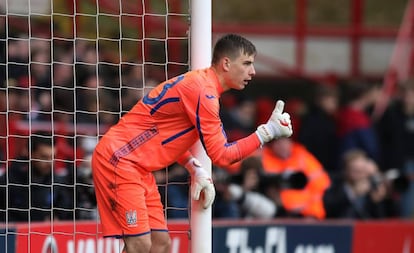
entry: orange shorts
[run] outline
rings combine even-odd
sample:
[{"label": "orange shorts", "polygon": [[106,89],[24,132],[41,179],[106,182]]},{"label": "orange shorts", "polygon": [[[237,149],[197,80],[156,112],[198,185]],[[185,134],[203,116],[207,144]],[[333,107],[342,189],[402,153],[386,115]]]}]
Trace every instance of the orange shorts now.
[{"label": "orange shorts", "polygon": [[153,174],[141,171],[135,166],[121,159],[116,166],[115,166],[97,152],[94,152],[92,159],[92,167],[96,198],[104,237],[114,237],[121,238],[125,236],[134,236],[146,234],[152,230],[168,232],[160,196]]}]

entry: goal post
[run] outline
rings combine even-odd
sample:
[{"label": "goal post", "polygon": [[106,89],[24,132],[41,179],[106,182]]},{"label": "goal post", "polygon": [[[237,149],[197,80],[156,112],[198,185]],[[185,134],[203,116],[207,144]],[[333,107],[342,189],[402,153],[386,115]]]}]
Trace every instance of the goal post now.
[{"label": "goal post", "polygon": [[[212,34],[212,5],[211,0],[191,0],[191,8],[190,43],[190,65],[191,69],[196,69],[208,67],[211,62]],[[197,203],[193,201],[191,205],[191,252],[204,253],[212,253],[212,208],[204,209]],[[210,175],[212,174],[212,166],[211,161],[208,157],[203,148],[199,140],[193,147],[193,152],[200,161],[203,167],[207,170]]]}]

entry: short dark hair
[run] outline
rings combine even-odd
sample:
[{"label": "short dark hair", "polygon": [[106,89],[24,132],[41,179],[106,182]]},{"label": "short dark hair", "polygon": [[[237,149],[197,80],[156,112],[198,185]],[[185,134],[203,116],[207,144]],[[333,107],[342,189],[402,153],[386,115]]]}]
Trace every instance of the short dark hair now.
[{"label": "short dark hair", "polygon": [[216,43],[214,47],[212,61],[213,64],[217,63],[222,57],[227,56],[233,59],[240,55],[240,53],[251,55],[256,55],[257,52],[254,44],[245,38],[239,35],[233,34],[227,34],[219,39]]},{"label": "short dark hair", "polygon": [[53,139],[51,135],[44,135],[41,133],[36,133],[30,137],[31,141],[31,152],[35,152],[36,151],[42,146],[53,146]]},{"label": "short dark hair", "polygon": [[348,169],[350,163],[355,160],[359,158],[367,158],[368,160],[368,157],[365,151],[361,149],[357,148],[354,148],[347,151],[342,155],[341,159],[342,167],[344,171]]}]

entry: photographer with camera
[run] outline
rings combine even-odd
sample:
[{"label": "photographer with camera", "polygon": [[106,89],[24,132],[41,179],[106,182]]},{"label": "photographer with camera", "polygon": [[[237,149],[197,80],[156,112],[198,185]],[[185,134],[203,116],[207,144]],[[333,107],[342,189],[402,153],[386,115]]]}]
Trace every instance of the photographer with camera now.
[{"label": "photographer with camera", "polygon": [[267,181],[274,181],[273,177],[278,177],[277,183],[265,183],[265,194],[272,199],[281,207],[277,216],[286,217],[307,217],[321,219],[325,218],[325,212],[322,199],[324,193],[331,183],[328,174],[324,169],[320,162],[302,145],[289,138],[280,138],[269,143],[263,148],[262,155],[262,160]]},{"label": "photographer with camera", "polygon": [[263,167],[260,158],[255,156],[251,156],[242,161],[240,168],[240,173],[232,177],[232,181],[228,186],[228,191],[232,199],[238,203],[243,218],[274,218],[278,210],[276,203],[262,193],[263,173]]},{"label": "photographer with camera", "polygon": [[380,172],[375,162],[367,156],[365,152],[359,149],[351,149],[342,156],[343,176],[341,180],[333,184],[331,188],[326,191],[324,198],[324,203],[328,218],[343,218],[368,219],[383,218],[389,216],[390,205],[388,193],[388,182]]},{"label": "photographer with camera", "polygon": [[213,171],[213,177],[215,182],[217,195],[213,208],[213,214],[214,218],[238,218],[261,219],[269,219],[275,217],[277,210],[277,204],[264,195],[261,191],[262,187],[263,167],[260,158],[255,156],[251,156],[241,161],[239,172],[236,174],[228,174],[227,171],[216,167]]}]

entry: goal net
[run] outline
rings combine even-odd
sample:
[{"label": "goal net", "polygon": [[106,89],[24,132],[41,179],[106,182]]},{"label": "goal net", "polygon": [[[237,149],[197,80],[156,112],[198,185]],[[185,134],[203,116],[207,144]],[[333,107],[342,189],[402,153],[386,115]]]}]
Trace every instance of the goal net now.
[{"label": "goal net", "polygon": [[[90,156],[100,136],[157,83],[189,70],[189,0],[73,0],[0,0],[0,219],[0,252],[83,252],[119,252],[122,242],[102,239],[91,177]],[[179,178],[184,174],[179,168],[173,167],[156,174],[166,206],[167,219],[186,217],[188,211],[187,206],[170,206],[168,186],[173,185],[177,188],[188,182]],[[179,246],[172,246],[178,252]]]}]

